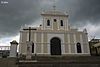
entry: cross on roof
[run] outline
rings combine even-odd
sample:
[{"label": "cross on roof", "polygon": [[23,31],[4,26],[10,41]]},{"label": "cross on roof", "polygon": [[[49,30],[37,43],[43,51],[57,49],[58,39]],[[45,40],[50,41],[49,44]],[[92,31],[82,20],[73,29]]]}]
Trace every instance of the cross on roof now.
[{"label": "cross on roof", "polygon": [[53,8],[55,11],[56,6],[54,4]]},{"label": "cross on roof", "polygon": [[55,0],[53,0],[54,4],[53,2],[53,8],[55,11],[56,6],[55,5]]}]

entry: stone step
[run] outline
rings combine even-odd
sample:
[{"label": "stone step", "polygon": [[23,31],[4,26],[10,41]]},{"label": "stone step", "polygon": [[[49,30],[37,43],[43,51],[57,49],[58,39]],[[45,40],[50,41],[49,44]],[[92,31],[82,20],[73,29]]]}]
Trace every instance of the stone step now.
[{"label": "stone step", "polygon": [[24,63],[18,64],[18,67],[85,67],[83,66],[88,67],[100,67],[100,63],[73,63],[59,62],[38,62],[36,63]]},{"label": "stone step", "polygon": [[87,60],[88,61],[95,60],[99,60],[100,58],[100,56],[36,56],[32,57],[32,60],[45,61],[52,61],[57,60],[55,61],[60,60],[58,61],[63,60],[84,60],[82,61]]},{"label": "stone step", "polygon": [[19,60],[19,62],[17,63],[19,67],[85,67],[83,66],[88,67],[100,67],[100,57],[98,56],[99,57],[95,56],[39,56],[35,57],[32,57],[36,59],[34,60],[35,59],[31,60]]}]

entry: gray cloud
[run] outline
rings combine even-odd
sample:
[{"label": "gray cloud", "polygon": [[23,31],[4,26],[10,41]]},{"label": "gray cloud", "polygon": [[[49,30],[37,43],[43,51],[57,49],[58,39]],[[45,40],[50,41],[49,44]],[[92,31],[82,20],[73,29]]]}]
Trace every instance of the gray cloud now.
[{"label": "gray cloud", "polygon": [[21,25],[28,24],[29,24],[35,21],[38,16],[37,12],[38,13],[39,13],[39,9],[38,5],[39,7],[39,2],[36,0],[0,0],[3,1],[7,1],[10,3],[6,4],[0,4],[0,35],[3,36],[9,36],[16,35],[18,32],[21,26]]},{"label": "gray cloud", "polygon": [[[0,37],[8,36],[12,36],[17,34],[18,33],[21,26],[21,25],[34,23],[37,19],[38,20],[39,17],[40,19],[40,15],[39,15],[41,11],[41,8],[45,9],[49,9],[50,8],[51,10],[53,0],[49,1],[51,0],[0,0],[0,2],[3,1],[7,1],[10,3],[3,5],[4,4],[0,4]],[[100,10],[100,0],[57,0],[56,4],[57,8],[58,9],[65,10],[69,11],[71,7],[71,11],[69,12],[70,16],[70,19],[69,19],[71,23],[72,25],[73,23],[77,25],[80,24],[81,24],[82,27],[87,21],[89,21],[94,24],[99,24]]]},{"label": "gray cloud", "polygon": [[[63,10],[68,9],[67,11],[69,12],[70,16],[70,22],[72,25],[77,24],[75,25],[81,24],[82,26],[86,24],[88,21],[93,24],[99,24],[100,22],[100,18],[99,20],[100,14],[100,0],[59,0],[58,4],[56,5],[59,6],[61,9],[65,9]],[[68,11],[69,10],[71,11]]]},{"label": "gray cloud", "polygon": [[99,20],[100,14],[100,0],[79,0],[79,2],[76,12],[73,14],[75,14],[72,19],[74,19],[74,22],[76,20],[77,21],[81,21],[79,22],[84,21],[89,21],[94,24],[96,24],[100,22],[100,18]]}]

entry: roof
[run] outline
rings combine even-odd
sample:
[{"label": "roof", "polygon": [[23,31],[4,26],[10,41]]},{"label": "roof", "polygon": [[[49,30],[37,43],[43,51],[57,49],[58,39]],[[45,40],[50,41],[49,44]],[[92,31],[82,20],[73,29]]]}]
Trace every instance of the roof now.
[{"label": "roof", "polygon": [[9,42],[12,44],[18,44],[16,40],[11,41],[13,42]]},{"label": "roof", "polygon": [[95,47],[100,47],[100,43],[98,43],[93,46]]},{"label": "roof", "polygon": [[100,39],[93,39],[89,42],[100,42]]},{"label": "roof", "polygon": [[68,14],[57,10],[51,10],[47,11],[42,12],[41,16],[42,15],[57,15],[64,16],[68,16]]}]

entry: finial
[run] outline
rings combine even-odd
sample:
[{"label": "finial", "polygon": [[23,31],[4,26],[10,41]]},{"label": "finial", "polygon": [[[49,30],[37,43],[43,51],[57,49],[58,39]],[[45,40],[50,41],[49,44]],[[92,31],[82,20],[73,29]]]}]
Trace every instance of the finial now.
[{"label": "finial", "polygon": [[72,13],[72,9],[70,8],[68,11],[68,13]]},{"label": "finial", "polygon": [[56,7],[55,4],[55,0],[54,1],[53,5],[53,9],[54,11]]},{"label": "finial", "polygon": [[53,9],[54,11],[56,7],[56,6],[54,4]]},{"label": "finial", "polygon": [[44,13],[45,11],[42,7],[41,9],[41,13]]}]

